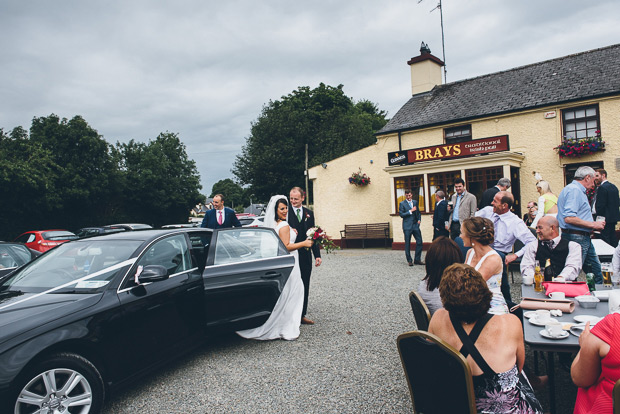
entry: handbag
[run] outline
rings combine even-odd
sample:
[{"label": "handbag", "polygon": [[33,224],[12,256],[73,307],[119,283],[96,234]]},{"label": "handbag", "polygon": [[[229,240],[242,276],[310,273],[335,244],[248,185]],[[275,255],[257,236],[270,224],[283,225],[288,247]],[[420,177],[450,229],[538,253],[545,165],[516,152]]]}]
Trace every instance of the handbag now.
[{"label": "handbag", "polygon": [[544,309],[551,310],[558,309],[565,313],[572,313],[575,308],[575,304],[573,300],[569,300],[565,299],[561,300],[554,299],[532,298],[522,298],[522,301],[517,305],[510,309],[511,313],[518,308],[529,310],[533,310]]},{"label": "handbag", "polygon": [[586,282],[552,282],[543,282],[542,284],[548,297],[552,292],[564,292],[566,297],[574,297],[582,295],[590,295],[590,292]]}]

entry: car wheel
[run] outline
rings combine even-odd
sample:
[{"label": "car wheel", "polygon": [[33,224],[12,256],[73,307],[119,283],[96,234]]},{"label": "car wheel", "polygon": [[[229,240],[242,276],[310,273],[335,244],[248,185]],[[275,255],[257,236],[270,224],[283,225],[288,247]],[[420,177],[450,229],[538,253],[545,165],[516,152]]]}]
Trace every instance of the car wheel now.
[{"label": "car wheel", "polygon": [[104,385],[102,377],[96,367],[88,360],[78,355],[69,353],[61,353],[52,356],[35,366],[24,375],[16,388],[14,414],[35,413],[50,413],[95,414],[101,411],[104,398]]}]

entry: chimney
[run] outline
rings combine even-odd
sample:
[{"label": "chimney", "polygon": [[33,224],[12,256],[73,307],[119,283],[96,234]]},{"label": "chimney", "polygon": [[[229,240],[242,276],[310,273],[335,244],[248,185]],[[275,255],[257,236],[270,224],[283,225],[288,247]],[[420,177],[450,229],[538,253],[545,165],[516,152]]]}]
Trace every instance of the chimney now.
[{"label": "chimney", "polygon": [[434,86],[442,84],[442,76],[441,69],[445,64],[438,58],[431,54],[430,48],[422,41],[420,51],[420,56],[415,57],[407,62],[411,69],[412,95],[430,91]]}]

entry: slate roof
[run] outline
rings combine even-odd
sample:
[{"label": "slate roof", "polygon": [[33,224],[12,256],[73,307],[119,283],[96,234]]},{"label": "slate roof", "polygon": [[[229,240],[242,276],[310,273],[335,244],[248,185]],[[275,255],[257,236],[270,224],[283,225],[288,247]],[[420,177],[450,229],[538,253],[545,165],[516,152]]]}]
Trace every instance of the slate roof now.
[{"label": "slate roof", "polygon": [[376,135],[471,120],[480,117],[497,115],[556,104],[562,104],[580,100],[620,94],[620,44],[610,46],[473,78],[436,86],[431,91],[414,95]]}]

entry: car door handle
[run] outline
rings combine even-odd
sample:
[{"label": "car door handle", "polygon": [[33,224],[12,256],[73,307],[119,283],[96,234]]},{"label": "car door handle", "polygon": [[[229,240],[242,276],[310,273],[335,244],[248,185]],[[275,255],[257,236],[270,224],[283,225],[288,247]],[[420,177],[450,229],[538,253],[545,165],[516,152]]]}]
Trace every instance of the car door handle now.
[{"label": "car door handle", "polygon": [[275,272],[271,271],[273,272],[268,272],[262,276],[261,277],[261,278],[266,279],[276,278],[282,276],[282,273],[278,272]]}]

